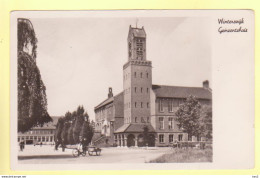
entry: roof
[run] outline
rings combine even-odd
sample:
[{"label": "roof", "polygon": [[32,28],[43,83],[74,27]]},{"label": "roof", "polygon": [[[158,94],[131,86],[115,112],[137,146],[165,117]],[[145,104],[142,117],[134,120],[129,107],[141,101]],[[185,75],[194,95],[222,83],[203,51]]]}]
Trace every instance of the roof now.
[{"label": "roof", "polygon": [[107,99],[102,102],[93,109],[97,109],[108,104],[113,102],[114,101],[114,97],[111,97]]},{"label": "roof", "polygon": [[41,127],[42,126],[33,127],[33,129],[40,129],[38,130],[47,129],[52,129],[56,128],[56,123],[57,125],[58,119],[61,117],[57,116],[52,116],[50,117],[54,120],[53,121],[46,123]]},{"label": "roof", "polygon": [[133,37],[138,37],[145,38],[146,36],[146,35],[145,31],[143,27],[141,28],[134,28],[130,26],[129,30],[129,34],[133,34],[135,36]]},{"label": "roof", "polygon": [[152,85],[152,88],[157,98],[158,97],[162,97],[179,98],[186,98],[191,95],[195,96],[200,99],[206,99],[211,100],[212,98],[212,92],[208,89],[201,87],[191,87],[173,86],[156,85]]},{"label": "roof", "polygon": [[120,92],[120,93],[112,97],[108,98],[96,106],[94,109],[95,110],[101,107],[111,103],[115,100],[114,99],[118,97],[124,93],[122,92]]},{"label": "roof", "polygon": [[155,132],[154,128],[149,124],[124,124],[124,125],[116,130],[115,133],[128,132],[128,133],[133,132],[131,133],[136,132],[142,132],[145,130],[143,129],[145,125],[146,126],[148,127],[148,132]]}]

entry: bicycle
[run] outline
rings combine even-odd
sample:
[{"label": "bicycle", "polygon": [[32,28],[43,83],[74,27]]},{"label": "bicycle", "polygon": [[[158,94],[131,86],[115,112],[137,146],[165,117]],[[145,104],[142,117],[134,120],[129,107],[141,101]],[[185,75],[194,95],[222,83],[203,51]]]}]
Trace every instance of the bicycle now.
[{"label": "bicycle", "polygon": [[76,148],[72,150],[72,153],[74,157],[79,157],[81,154],[84,158],[86,155],[86,151],[80,151],[80,150]]}]

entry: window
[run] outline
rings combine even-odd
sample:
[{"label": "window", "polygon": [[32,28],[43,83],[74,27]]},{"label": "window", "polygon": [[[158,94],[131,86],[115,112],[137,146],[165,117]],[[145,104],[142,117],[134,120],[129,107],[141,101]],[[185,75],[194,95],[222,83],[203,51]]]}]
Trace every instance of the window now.
[{"label": "window", "polygon": [[147,93],[149,93],[149,88],[147,88]]},{"label": "window", "polygon": [[45,137],[43,135],[42,140],[42,142],[45,142]]},{"label": "window", "polygon": [[181,134],[179,135],[178,136],[178,141],[182,141],[183,137],[183,135]]},{"label": "window", "polygon": [[164,129],[164,118],[163,117],[159,117],[159,129]]},{"label": "window", "polygon": [[165,135],[161,134],[159,136],[159,141],[160,143],[164,143],[164,136]]},{"label": "window", "polygon": [[137,123],[137,117],[135,117],[135,123]]},{"label": "window", "polygon": [[146,73],[147,79],[149,75],[150,74]]},{"label": "window", "polygon": [[150,121],[148,116],[147,119],[147,123],[151,122]]},{"label": "window", "polygon": [[141,86],[141,94],[143,90],[143,89]]},{"label": "window", "polygon": [[136,79],[136,72],[134,72],[134,76]]},{"label": "window", "polygon": [[162,112],[163,112],[163,103],[161,99],[159,101],[159,111]]},{"label": "window", "polygon": [[135,102],[135,109],[137,106],[137,102]]},{"label": "window", "polygon": [[20,137],[18,137],[18,142],[20,142]]},{"label": "window", "polygon": [[140,77],[142,78],[142,73],[140,73]]},{"label": "window", "polygon": [[53,141],[53,137],[51,135],[50,140],[51,143]]},{"label": "window", "polygon": [[173,138],[174,138],[173,134],[170,134],[169,137],[169,143],[172,143],[173,142]]},{"label": "window", "polygon": [[137,87],[135,87],[135,94],[137,91]]},{"label": "window", "polygon": [[49,137],[47,135],[46,140],[46,142],[49,142]]},{"label": "window", "polygon": [[173,122],[173,118],[171,117],[168,118],[169,124],[169,129],[173,129],[174,127]]},{"label": "window", "polygon": [[142,116],[141,118],[141,122],[144,123],[146,122],[144,120]]},{"label": "window", "polygon": [[141,108],[143,108],[143,103],[141,101]]},{"label": "window", "polygon": [[169,100],[168,103],[168,110],[169,112],[173,112],[173,100]]},{"label": "window", "polygon": [[147,102],[147,108],[149,108],[149,102]]},{"label": "window", "polygon": [[192,141],[192,137],[189,133],[188,136],[188,141]]}]

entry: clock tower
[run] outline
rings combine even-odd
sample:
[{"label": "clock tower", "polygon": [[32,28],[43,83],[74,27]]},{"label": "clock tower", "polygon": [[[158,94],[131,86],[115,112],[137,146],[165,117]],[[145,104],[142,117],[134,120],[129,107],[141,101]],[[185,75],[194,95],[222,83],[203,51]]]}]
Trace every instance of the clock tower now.
[{"label": "clock tower", "polygon": [[140,28],[135,28],[130,26],[127,40],[128,54],[128,60],[123,67],[123,71],[124,105],[124,124],[133,124],[150,123],[150,95],[152,84],[152,70],[151,61],[146,60],[146,35],[144,27]]}]

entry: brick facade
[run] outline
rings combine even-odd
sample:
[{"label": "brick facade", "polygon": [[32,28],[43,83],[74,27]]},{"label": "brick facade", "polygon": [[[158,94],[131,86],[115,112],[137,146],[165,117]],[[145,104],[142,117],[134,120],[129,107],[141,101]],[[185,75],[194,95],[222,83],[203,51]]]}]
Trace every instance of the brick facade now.
[{"label": "brick facade", "polygon": [[[184,102],[186,97],[190,95],[196,96],[202,105],[211,105],[212,94],[208,81],[204,81],[202,87],[184,87],[172,86],[152,85],[152,62],[146,59],[146,34],[143,27],[141,28],[134,28],[130,26],[127,42],[128,44],[128,60],[123,67],[123,92],[113,98],[110,94],[108,99],[104,101],[95,108],[96,118],[96,131],[100,131],[103,135],[112,137],[114,138],[113,143],[119,146],[143,146],[143,129],[145,125],[149,130],[149,136],[151,141],[148,146],[169,146],[174,140],[183,141],[191,140],[191,138],[188,139],[188,134],[183,132],[179,129],[177,121],[175,121],[175,113],[179,105]],[[109,127],[109,132],[107,129]]]}]

